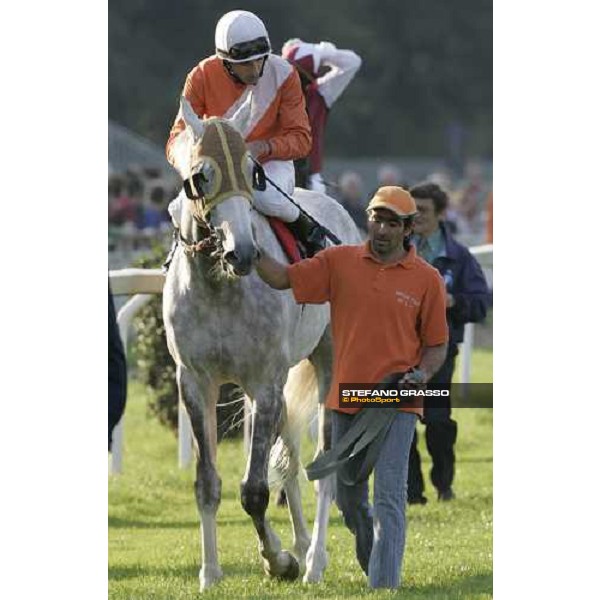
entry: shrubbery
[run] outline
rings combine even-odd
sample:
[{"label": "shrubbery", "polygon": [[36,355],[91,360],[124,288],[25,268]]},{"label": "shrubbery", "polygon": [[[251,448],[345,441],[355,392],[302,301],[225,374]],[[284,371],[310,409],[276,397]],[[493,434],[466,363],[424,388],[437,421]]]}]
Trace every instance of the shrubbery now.
[{"label": "shrubbery", "polygon": [[[149,412],[157,417],[160,422],[176,432],[177,426],[178,395],[175,377],[175,365],[168,351],[162,314],[162,297],[157,295],[139,311],[133,321],[133,328],[135,332],[133,347],[138,379],[151,389],[151,399],[148,406]],[[157,244],[149,253],[136,261],[133,266],[143,268],[159,268],[165,256],[163,245]]]}]

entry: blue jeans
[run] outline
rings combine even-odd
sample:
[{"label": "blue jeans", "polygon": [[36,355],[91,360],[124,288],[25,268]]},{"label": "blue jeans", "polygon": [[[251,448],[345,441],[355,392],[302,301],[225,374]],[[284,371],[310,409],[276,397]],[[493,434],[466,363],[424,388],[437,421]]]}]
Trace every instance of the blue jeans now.
[{"label": "blue jeans", "polygon": [[[406,530],[405,512],[407,495],[407,482],[409,453],[417,419],[416,414],[398,412],[389,430],[374,468],[374,490],[373,507],[369,505],[368,490],[368,480],[354,486],[344,485],[337,477],[336,500],[346,525],[355,536],[357,557],[363,571],[367,574],[370,588],[397,588],[400,584],[400,575],[405,544]],[[336,443],[352,425],[353,415],[332,411],[332,444]],[[365,410],[378,410],[373,408]]]}]

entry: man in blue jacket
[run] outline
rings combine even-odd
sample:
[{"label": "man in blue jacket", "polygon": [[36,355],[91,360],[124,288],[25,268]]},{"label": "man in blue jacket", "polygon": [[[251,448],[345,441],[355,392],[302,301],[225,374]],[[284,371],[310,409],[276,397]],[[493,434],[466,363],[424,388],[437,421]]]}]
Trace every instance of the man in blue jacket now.
[{"label": "man in blue jacket", "polygon": [[[410,192],[416,202],[418,213],[415,223],[413,240],[419,255],[438,270],[446,283],[446,315],[449,328],[449,343],[445,362],[429,384],[451,384],[459,343],[463,341],[464,325],[470,322],[479,322],[485,319],[491,296],[483,273],[479,264],[467,248],[459,243],[450,235],[442,219],[448,204],[447,194],[436,184],[424,183],[411,188]],[[439,500],[451,500],[454,496],[452,488],[455,461],[454,446],[457,435],[457,424],[451,417],[450,399],[445,403],[436,398],[435,406],[428,406],[425,400],[424,416],[426,444],[432,459],[431,481],[437,490]],[[416,431],[410,453],[408,483],[408,502],[412,504],[424,504],[427,500],[423,494],[424,488],[420,457],[417,448],[417,436]]]}]

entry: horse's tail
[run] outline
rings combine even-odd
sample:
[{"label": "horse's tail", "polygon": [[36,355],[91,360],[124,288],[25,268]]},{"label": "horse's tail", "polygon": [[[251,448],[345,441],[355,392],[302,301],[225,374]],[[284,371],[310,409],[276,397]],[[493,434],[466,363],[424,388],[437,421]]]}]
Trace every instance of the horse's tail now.
[{"label": "horse's tail", "polygon": [[315,369],[306,358],[291,368],[284,390],[286,416],[282,430],[270,452],[268,479],[270,488],[280,488],[290,479],[297,476],[300,465],[300,458],[301,436],[308,423],[317,418],[318,396],[318,384]]}]

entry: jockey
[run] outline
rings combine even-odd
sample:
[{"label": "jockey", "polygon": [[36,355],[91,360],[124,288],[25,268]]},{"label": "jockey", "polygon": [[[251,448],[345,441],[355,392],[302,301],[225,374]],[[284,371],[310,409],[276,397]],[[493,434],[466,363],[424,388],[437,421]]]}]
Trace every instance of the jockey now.
[{"label": "jockey", "polygon": [[[329,110],[355,76],[361,65],[361,59],[354,51],[339,49],[330,42],[308,43],[296,38],[287,41],[282,48],[282,56],[296,68],[300,76],[312,132],[312,148],[308,157],[302,160],[308,161],[306,181],[297,183],[303,187],[320,192],[326,192],[321,174],[323,158],[324,134]],[[296,162],[297,176],[300,170]]]},{"label": "jockey", "polygon": [[[215,117],[231,117],[252,92],[251,118],[243,134],[250,153],[262,164],[266,175],[288,194],[293,194],[295,179],[293,160],[306,156],[311,149],[311,133],[298,74],[286,60],[272,53],[268,32],[262,20],[253,13],[242,10],[234,10],[223,15],[217,23],[215,34],[215,54],[203,60],[191,70],[187,76],[182,93],[200,118]],[[276,217],[285,222],[311,254],[324,246],[324,238],[320,228],[267,182],[265,191],[254,190],[254,204],[257,210],[266,215]],[[177,169],[176,160],[172,152],[175,138],[185,129],[185,123],[178,112],[166,145],[167,160]],[[177,228],[180,224],[181,208],[185,195],[181,193],[170,204],[169,211]],[[174,251],[174,246],[164,266],[168,267]]]}]

